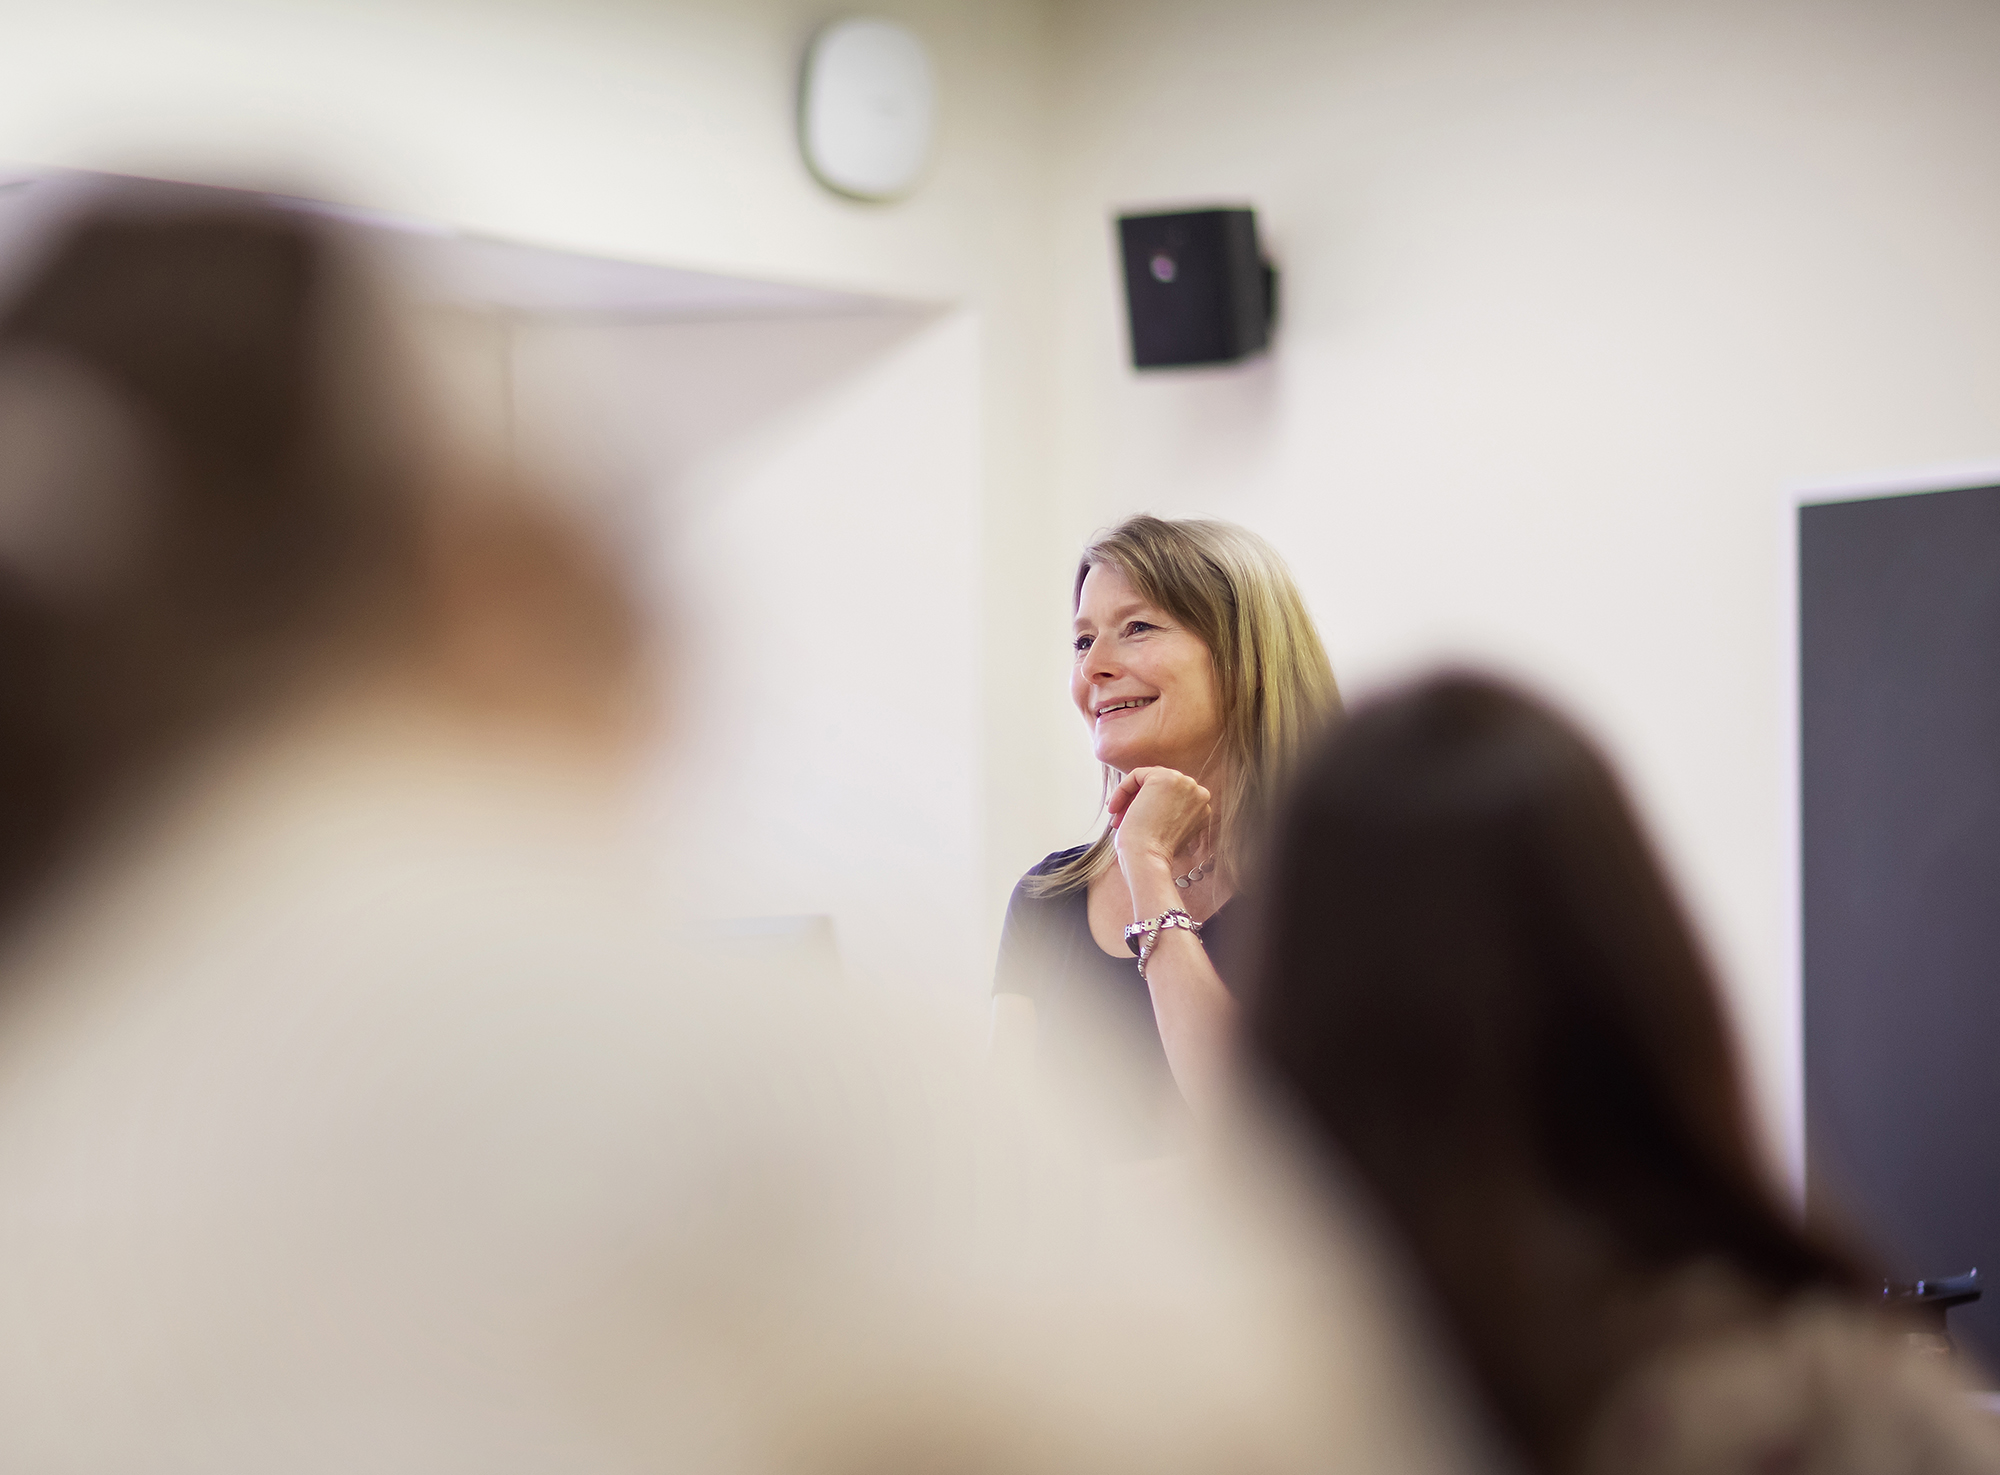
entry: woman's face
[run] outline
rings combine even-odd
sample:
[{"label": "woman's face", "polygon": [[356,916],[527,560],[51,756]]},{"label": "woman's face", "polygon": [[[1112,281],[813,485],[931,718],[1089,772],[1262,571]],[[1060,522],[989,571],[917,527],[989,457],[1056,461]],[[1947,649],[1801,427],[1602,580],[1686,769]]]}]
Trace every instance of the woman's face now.
[{"label": "woman's face", "polygon": [[1096,759],[1124,773],[1143,766],[1166,766],[1196,777],[1218,752],[1222,730],[1221,710],[1210,652],[1205,642],[1142,598],[1116,567],[1093,565],[1082,584],[1074,628],[1073,698],[1093,733]]}]

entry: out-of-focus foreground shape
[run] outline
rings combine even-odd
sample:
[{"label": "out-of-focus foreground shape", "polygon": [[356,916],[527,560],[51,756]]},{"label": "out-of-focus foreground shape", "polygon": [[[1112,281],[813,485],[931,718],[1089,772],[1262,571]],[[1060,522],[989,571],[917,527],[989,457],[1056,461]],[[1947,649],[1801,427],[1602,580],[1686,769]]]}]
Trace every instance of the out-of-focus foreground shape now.
[{"label": "out-of-focus foreground shape", "polygon": [[1262,1188],[1187,1191],[1109,1220],[1074,1118],[1043,1119],[988,1087],[970,1044],[903,1004],[677,941],[650,916],[616,838],[642,688],[624,599],[585,540],[432,443],[386,307],[334,228],[242,197],[174,188],[108,196],[81,210],[0,318],[0,724],[0,1469],[95,1472],[1104,1470],[1195,1471],[1466,1468],[1358,1227],[1293,1210],[1248,1148],[1236,1159]]},{"label": "out-of-focus foreground shape", "polygon": [[1729,1030],[1710,969],[1631,805],[1604,758],[1568,722],[1536,701],[1483,676],[1449,673],[1386,693],[1357,708],[1308,765],[1268,860],[1265,957],[1247,1012],[1254,1054],[1277,1094],[1365,1184],[1409,1246],[1496,1421],[1529,1467],[1552,1472],[1779,1470],[2000,1471],[2000,1431],[1879,1312],[1879,1286],[1844,1248],[1799,1225],[1756,1154]]}]

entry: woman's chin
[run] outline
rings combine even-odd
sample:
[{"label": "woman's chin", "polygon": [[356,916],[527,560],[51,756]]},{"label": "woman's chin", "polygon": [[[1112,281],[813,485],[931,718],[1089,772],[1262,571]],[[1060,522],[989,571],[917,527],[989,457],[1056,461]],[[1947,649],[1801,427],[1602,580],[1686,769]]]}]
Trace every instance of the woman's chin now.
[{"label": "woman's chin", "polygon": [[1096,750],[1097,761],[1122,773],[1129,773],[1138,767],[1154,766],[1155,760],[1145,752],[1121,744],[1100,745]]}]

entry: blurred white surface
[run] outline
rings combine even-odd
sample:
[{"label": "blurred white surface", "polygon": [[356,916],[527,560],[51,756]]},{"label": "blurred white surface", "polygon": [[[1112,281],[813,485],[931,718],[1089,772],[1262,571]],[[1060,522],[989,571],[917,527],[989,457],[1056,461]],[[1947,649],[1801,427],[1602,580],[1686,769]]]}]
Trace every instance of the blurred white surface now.
[{"label": "blurred white surface", "polygon": [[516,330],[509,379],[523,459],[591,495],[655,596],[662,669],[671,674],[671,741],[659,757],[656,811],[646,822],[677,905],[700,917],[819,913],[833,917],[845,964],[880,982],[978,1004],[989,969],[980,870],[983,679],[979,598],[979,331],[966,315],[911,315],[647,326],[534,325]]},{"label": "blurred white surface", "polygon": [[[274,197],[296,208],[340,220],[355,228],[417,301],[447,307],[544,316],[637,319],[689,319],[834,315],[907,310],[907,305],[884,297],[609,258],[472,234],[426,219],[293,197]],[[12,251],[24,232],[60,215],[64,202],[119,177],[82,170],[55,170],[0,166],[0,252]]]},{"label": "blurred white surface", "polygon": [[[518,463],[614,544],[627,573],[653,594],[655,661],[672,694],[672,739],[661,751],[657,802],[641,819],[676,907],[694,917],[825,914],[842,937],[846,964],[909,991],[939,991],[972,1007],[989,967],[981,873],[980,336],[972,319],[883,298],[609,261],[472,237],[395,216],[295,200],[297,206],[347,221],[428,308],[421,331],[447,423],[479,456]],[[31,236],[104,178],[76,171],[22,172],[0,181],[0,254],[32,259]]]},{"label": "blurred white surface", "polygon": [[[1054,496],[1045,436],[1052,271],[1044,212],[1048,15],[1040,0],[911,0],[894,13],[924,39],[944,98],[922,189],[888,211],[835,195],[818,185],[798,156],[799,62],[827,11],[801,0],[700,0],[655,6],[596,0],[355,0],[74,0],[74,4],[8,9],[7,86],[0,89],[0,157],[37,168],[116,170],[292,190],[444,225],[471,238],[529,243],[601,261],[651,263],[747,282],[798,285],[900,302],[947,304],[978,319],[978,378],[953,416],[980,424],[975,471],[977,662],[1002,699],[983,707],[976,782],[988,836],[980,861],[979,948],[990,955],[1007,891],[1023,866],[1069,829],[1056,779],[1063,708],[1049,706],[1038,654],[1063,649],[1066,550],[1050,533]],[[462,409],[489,421],[505,385],[488,369]]]},{"label": "blurred white surface", "polygon": [[225,756],[33,928],[9,937],[0,1046],[0,1468],[119,1475],[377,1472],[980,1471],[1466,1470],[1470,1465],[1356,1224],[1286,1210],[1287,1179],[1253,1136],[1226,1157],[1235,1192],[1198,1183],[1119,1211],[1065,1129],[989,1092],[970,1036],[879,990],[804,978],[676,935],[634,889],[609,785],[558,754],[396,708],[330,717]]}]

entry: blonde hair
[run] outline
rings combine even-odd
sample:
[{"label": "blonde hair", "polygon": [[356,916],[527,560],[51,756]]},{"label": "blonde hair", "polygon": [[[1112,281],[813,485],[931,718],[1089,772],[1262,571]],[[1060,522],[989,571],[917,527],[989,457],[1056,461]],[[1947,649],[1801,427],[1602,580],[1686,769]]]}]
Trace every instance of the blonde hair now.
[{"label": "blonde hair", "polygon": [[[1234,524],[1202,519],[1170,520],[1140,513],[1101,536],[1083,551],[1074,580],[1073,609],[1080,601],[1084,580],[1094,566],[1118,569],[1140,595],[1195,633],[1209,649],[1222,712],[1222,746],[1228,757],[1228,778],[1216,802],[1223,822],[1217,849],[1229,871],[1238,874],[1255,836],[1312,740],[1340,710],[1340,696],[1323,644],[1285,563],[1264,539]],[[1049,896],[1085,887],[1115,861],[1109,825],[1078,857],[1031,880],[1030,891]],[[1123,777],[1107,765],[1104,770],[1106,793]]]}]

